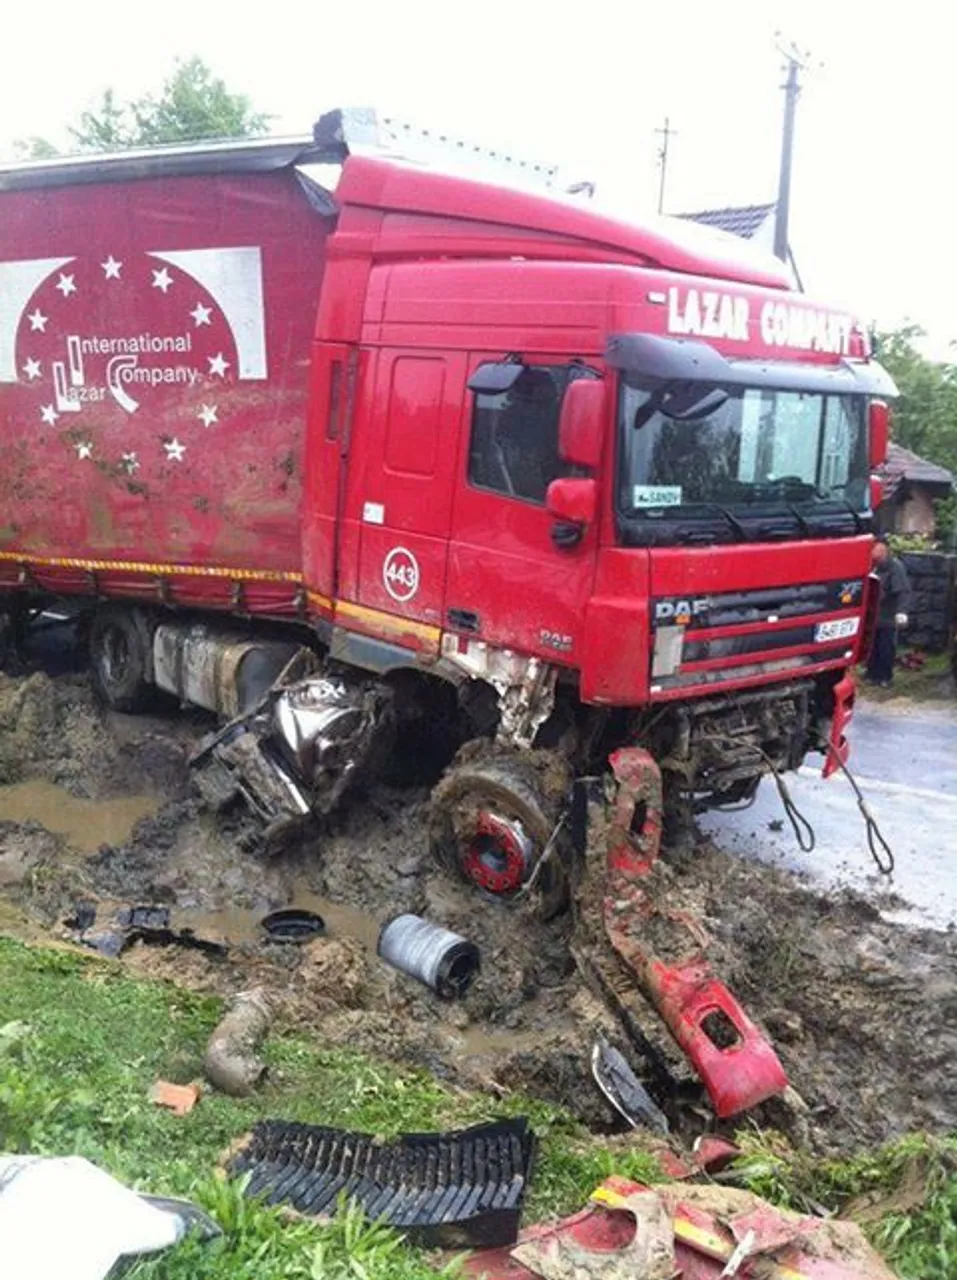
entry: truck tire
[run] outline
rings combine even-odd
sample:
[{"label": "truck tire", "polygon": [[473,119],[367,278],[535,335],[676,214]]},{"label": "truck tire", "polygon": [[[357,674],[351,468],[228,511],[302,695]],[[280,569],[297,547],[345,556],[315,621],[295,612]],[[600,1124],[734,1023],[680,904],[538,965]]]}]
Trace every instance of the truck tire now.
[{"label": "truck tire", "polygon": [[[528,902],[540,920],[549,920],[568,905],[567,840],[556,829],[563,808],[562,795],[548,796],[537,769],[516,753],[496,752],[488,746],[483,754],[475,754],[475,744],[468,744],[431,794],[430,843],[433,857],[446,869],[473,884],[487,896],[506,903]],[[538,866],[547,847],[549,851],[547,861]]]},{"label": "truck tire", "polygon": [[94,688],[104,703],[114,711],[133,712],[145,709],[150,705],[155,691],[148,677],[150,670],[149,629],[133,611],[119,606],[108,606],[97,611],[93,618],[89,635],[90,662]]}]

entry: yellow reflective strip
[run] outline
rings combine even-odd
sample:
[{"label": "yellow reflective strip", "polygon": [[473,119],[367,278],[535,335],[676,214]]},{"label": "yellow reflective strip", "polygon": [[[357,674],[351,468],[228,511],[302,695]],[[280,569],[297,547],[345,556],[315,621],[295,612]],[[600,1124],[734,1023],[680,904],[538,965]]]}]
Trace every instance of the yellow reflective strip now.
[{"label": "yellow reflective strip", "polygon": [[[673,1220],[674,1236],[693,1247],[697,1246],[720,1261],[725,1261],[732,1256],[734,1246],[720,1237],[676,1214]],[[590,1195],[590,1200],[613,1208],[625,1208],[627,1198],[620,1193],[600,1184]],[[768,1274],[768,1280],[811,1280],[808,1273],[797,1271],[790,1267],[773,1264]]]},{"label": "yellow reflective strip", "polygon": [[593,1201],[607,1205],[610,1207],[619,1208],[624,1206],[626,1198],[621,1194],[600,1184],[598,1187],[594,1189],[589,1198]]},{"label": "yellow reflective strip", "polygon": [[79,558],[38,556],[29,553],[0,551],[0,560],[28,566],[63,568],[74,568],[91,571],[107,571],[114,570],[159,575],[183,575],[233,579],[301,583],[302,575],[296,572],[265,570],[216,566],[206,566],[130,561],[85,559]]},{"label": "yellow reflective strip", "polygon": [[697,1245],[707,1252],[723,1260],[729,1259],[732,1254],[734,1246],[710,1231],[695,1224],[680,1216],[676,1216],[673,1220],[673,1228],[675,1237],[693,1246]]},{"label": "yellow reflective strip", "polygon": [[333,607],[333,601],[320,593],[311,590],[307,592],[307,598],[309,603],[321,609],[331,610]]},{"label": "yellow reflective strip", "polygon": [[337,613],[366,623],[370,626],[397,636],[412,634],[437,647],[441,639],[441,628],[345,601],[336,601],[335,608]]}]

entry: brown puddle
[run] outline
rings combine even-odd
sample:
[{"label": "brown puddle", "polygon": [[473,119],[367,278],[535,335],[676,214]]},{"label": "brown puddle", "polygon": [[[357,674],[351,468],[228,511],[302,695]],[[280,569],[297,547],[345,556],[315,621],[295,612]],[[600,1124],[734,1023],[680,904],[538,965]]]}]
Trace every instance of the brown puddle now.
[{"label": "brown puddle", "polygon": [[93,853],[103,844],[121,844],[128,840],[136,822],[158,810],[158,800],[149,796],[130,796],[105,800],[93,800],[78,798],[54,783],[37,779],[0,787],[0,821],[19,823],[36,822],[52,833],[63,837],[71,847],[82,853]]},{"label": "brown puddle", "polygon": [[[186,909],[176,910],[177,926],[191,928],[198,936],[237,944],[261,941],[263,937],[260,922],[267,912],[233,908],[214,911]],[[370,954],[375,954],[380,925],[373,917],[346,905],[329,901],[310,892],[296,893],[286,907],[304,909],[318,913],[326,923],[325,936],[333,938],[351,937],[357,939]]]}]

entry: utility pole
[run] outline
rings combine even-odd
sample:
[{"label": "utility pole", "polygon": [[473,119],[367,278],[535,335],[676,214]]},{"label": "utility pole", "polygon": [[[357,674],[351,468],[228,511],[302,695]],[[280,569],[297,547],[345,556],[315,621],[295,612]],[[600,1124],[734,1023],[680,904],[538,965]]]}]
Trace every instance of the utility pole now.
[{"label": "utility pole", "polygon": [[663,128],[658,129],[654,132],[662,137],[662,143],[658,152],[658,159],[660,171],[658,206],[658,214],[663,213],[670,137],[677,136],[677,131],[670,128],[670,119],[666,115]]},{"label": "utility pole", "polygon": [[794,130],[797,100],[800,94],[799,72],[806,68],[808,55],[801,52],[792,44],[785,48],[777,46],[786,59],[786,79],[782,87],[785,98],[778,194],[775,210],[774,255],[786,263],[789,258],[789,219]]}]

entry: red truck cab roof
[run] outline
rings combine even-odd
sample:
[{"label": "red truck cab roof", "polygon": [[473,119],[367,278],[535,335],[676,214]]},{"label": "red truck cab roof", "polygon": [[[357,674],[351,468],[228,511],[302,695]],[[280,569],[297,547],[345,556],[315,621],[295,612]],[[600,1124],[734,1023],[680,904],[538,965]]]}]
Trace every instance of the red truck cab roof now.
[{"label": "red truck cab roof", "polygon": [[[397,216],[391,223],[395,232],[409,231],[401,215],[414,216],[417,225],[406,252],[418,253],[420,235],[430,235],[429,255],[437,251],[430,220],[455,221],[459,256],[470,245],[462,224],[485,229],[485,243],[502,251],[505,229],[516,254],[620,262],[783,290],[792,286],[787,268],[771,256],[734,237],[676,219],[658,218],[639,225],[607,216],[580,199],[555,197],[420,167],[399,160],[362,154],[338,155],[307,138],[230,140],[16,163],[0,167],[0,192],[206,174],[258,173],[342,161],[341,175],[325,211],[368,208]],[[393,241],[389,252],[399,251]]]}]

